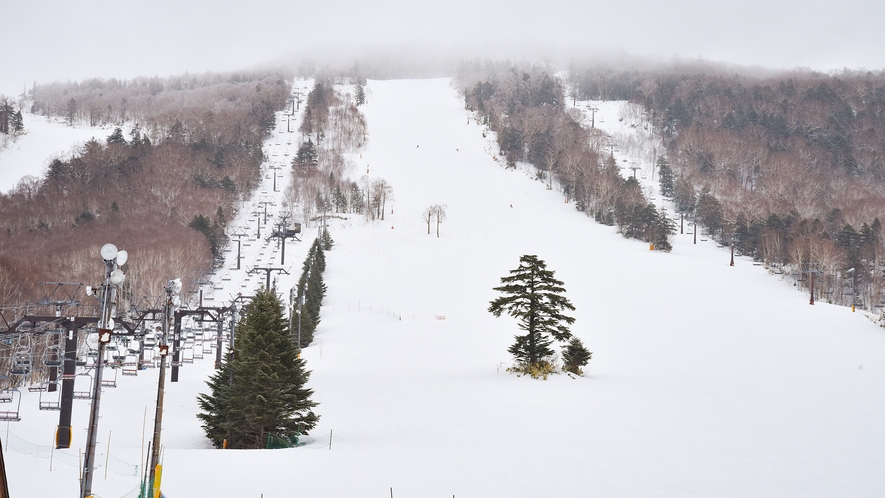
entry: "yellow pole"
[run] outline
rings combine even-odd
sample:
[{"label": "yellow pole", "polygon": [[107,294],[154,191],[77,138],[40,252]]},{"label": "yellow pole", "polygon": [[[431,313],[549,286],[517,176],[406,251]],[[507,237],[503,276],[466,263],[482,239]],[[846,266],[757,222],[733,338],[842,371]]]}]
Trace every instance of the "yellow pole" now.
[{"label": "yellow pole", "polygon": [[162,464],[157,464],[155,468],[155,475],[153,485],[153,498],[159,498],[161,494],[160,487],[161,483],[162,471]]}]

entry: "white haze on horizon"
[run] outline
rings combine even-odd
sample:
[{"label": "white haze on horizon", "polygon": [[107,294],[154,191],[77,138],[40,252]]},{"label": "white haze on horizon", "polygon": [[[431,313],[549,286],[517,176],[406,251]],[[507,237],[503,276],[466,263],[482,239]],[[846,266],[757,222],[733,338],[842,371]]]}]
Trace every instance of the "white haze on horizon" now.
[{"label": "white haze on horizon", "polygon": [[433,2],[353,1],[296,3],[279,0],[260,0],[230,4],[205,1],[139,0],[126,2],[43,0],[5,0],[2,9],[6,46],[0,80],[0,94],[17,95],[31,84],[91,78],[125,78],[248,69],[311,57],[322,65],[386,54],[429,52],[439,61],[473,57],[529,59],[547,56],[565,60],[592,51],[615,55],[623,53],[666,60],[676,57],[782,69],[805,67],[823,71],[862,68],[875,70],[885,68],[885,32],[876,23],[885,17],[885,3],[872,0],[850,0],[835,7],[831,2],[791,0],[782,1],[744,0],[729,3],[676,0],[669,2],[630,0],[609,3],[554,0],[546,2],[508,2],[497,0]]}]

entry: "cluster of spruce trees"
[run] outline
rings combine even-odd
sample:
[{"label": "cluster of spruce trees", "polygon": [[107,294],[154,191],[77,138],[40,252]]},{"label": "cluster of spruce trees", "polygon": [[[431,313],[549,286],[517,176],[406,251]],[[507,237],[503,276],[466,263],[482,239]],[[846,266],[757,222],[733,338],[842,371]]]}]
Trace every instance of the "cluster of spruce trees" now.
[{"label": "cluster of spruce trees", "polygon": [[320,322],[320,310],[326,290],[322,275],[325,269],[325,251],[331,249],[333,242],[328,230],[324,228],[320,238],[315,239],[303,264],[302,271],[298,284],[296,298],[293,302],[295,309],[291,316],[293,321],[291,325],[299,347],[305,347],[312,342],[316,327]]},{"label": "cluster of spruce trees", "polygon": [[17,136],[24,131],[24,120],[20,109],[16,110],[8,100],[4,97],[0,96],[0,134]]}]

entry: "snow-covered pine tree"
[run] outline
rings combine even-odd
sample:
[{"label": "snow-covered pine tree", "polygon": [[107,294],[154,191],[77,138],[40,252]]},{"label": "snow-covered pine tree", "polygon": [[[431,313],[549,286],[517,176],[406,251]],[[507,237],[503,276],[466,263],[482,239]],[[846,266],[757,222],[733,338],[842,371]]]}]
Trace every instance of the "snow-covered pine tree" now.
[{"label": "snow-covered pine tree", "polygon": [[[288,321],[284,316],[282,303],[272,291],[262,289],[257,291],[238,327],[234,354],[228,358],[229,366],[225,367],[209,381],[211,395],[201,395],[199,402],[205,413],[199,415],[209,438],[216,442],[223,430],[231,448],[264,448],[269,435],[287,436],[297,432],[304,434],[315,426],[319,418],[311,409],[318,404],[310,400],[313,391],[305,386],[310,374],[305,368],[305,360],[298,358],[298,350],[288,330]],[[233,374],[233,384],[223,388],[223,369],[229,367],[228,378]]]},{"label": "snow-covered pine tree", "polygon": [[510,275],[501,278],[502,286],[493,288],[503,295],[490,302],[489,312],[498,317],[504,312],[520,320],[519,328],[527,333],[516,336],[516,342],[507,350],[512,354],[525,370],[529,371],[548,364],[547,358],[553,354],[553,350],[549,347],[553,340],[566,341],[572,337],[567,325],[574,323],[574,318],[564,315],[563,311],[576,309],[564,295],[565,290],[562,282],[554,278],[554,271],[548,270],[545,262],[534,255],[525,255],[520,258],[519,268],[510,271]]}]

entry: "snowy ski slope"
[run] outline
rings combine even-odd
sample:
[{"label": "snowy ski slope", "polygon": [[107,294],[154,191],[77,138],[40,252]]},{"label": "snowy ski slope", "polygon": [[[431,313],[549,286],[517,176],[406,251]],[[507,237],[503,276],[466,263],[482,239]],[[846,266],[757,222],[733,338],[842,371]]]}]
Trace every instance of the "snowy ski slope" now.
[{"label": "snowy ski slope", "polygon": [[[213,370],[210,355],[182,366],[180,383],[167,383],[163,488],[167,496],[333,497],[378,496],[414,497],[565,496],[879,496],[885,493],[885,395],[885,333],[862,314],[820,303],[814,305],[744,257],[729,268],[727,253],[709,240],[692,245],[692,235],[676,235],[672,254],[660,253],[592,221],[523,169],[507,170],[496,160],[493,142],[469,116],[448,80],[369,81],[369,103],[363,107],[371,138],[352,175],[386,179],[395,189],[383,221],[368,222],[357,216],[329,221],[336,245],[327,255],[327,296],[314,343],[304,350],[321,419],[308,446],[284,450],[246,451],[210,449],[195,418],[196,396]],[[499,281],[523,254],[538,254],[563,282],[576,309],[574,331],[594,353],[582,379],[559,375],[541,382],[507,373],[509,344],[518,331],[512,318],[494,318],[486,310]],[[138,464],[144,436],[149,438],[156,392],[156,369],[123,378],[103,395],[98,451]],[[75,455],[84,444],[88,401],[76,402],[74,449],[48,457],[11,450],[3,440],[12,496],[73,496],[77,489],[78,468],[60,461],[59,454]],[[219,303],[264,282],[263,274],[246,278],[245,268],[279,262],[271,246],[257,239],[244,249],[243,271],[221,270],[205,294]],[[57,421],[57,412],[38,411],[35,393],[24,392],[21,422],[8,424],[9,436],[49,448]],[[303,241],[287,244],[286,265],[292,275],[279,277],[278,289],[287,298],[317,227],[309,225]],[[97,470],[94,489],[101,497],[121,497],[136,486],[138,478]],[[284,116],[266,145],[270,162],[287,162],[297,148],[297,134],[286,134]],[[428,234],[420,213],[430,204],[446,204],[448,217],[438,237]],[[247,206],[235,224],[253,227]],[[260,194],[274,197],[271,178],[265,178]]]}]

